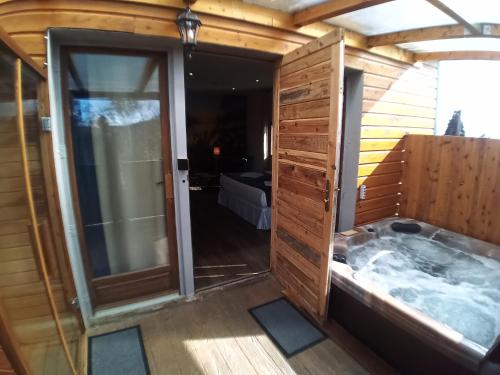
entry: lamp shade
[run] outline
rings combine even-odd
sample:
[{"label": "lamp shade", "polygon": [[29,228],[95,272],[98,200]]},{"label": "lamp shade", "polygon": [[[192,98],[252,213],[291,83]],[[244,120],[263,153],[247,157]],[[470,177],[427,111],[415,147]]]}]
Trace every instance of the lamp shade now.
[{"label": "lamp shade", "polygon": [[221,148],[218,146],[214,146],[213,149],[213,155],[216,156],[220,156],[221,154]]},{"label": "lamp shade", "polygon": [[200,27],[202,23],[201,22],[196,14],[192,12],[190,8],[187,8],[178,15],[176,23],[178,28],[182,44],[189,49],[192,49],[197,43],[198,32]]}]

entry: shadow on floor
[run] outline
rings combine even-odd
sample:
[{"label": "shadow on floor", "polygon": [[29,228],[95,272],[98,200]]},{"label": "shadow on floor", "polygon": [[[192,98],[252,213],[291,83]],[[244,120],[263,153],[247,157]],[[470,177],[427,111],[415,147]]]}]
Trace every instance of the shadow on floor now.
[{"label": "shadow on floor", "polygon": [[259,230],[228,209],[217,203],[218,189],[212,188],[207,190],[197,191],[192,191],[190,195],[192,243],[193,250],[195,281],[195,286],[197,290],[211,286],[235,280],[260,273],[269,269],[270,255],[270,230]]}]

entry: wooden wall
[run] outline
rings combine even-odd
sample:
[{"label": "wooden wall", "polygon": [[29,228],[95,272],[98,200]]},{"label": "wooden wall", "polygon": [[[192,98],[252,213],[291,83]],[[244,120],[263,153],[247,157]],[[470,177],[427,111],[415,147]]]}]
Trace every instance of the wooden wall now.
[{"label": "wooden wall", "polygon": [[[175,22],[179,9],[151,4],[146,1],[141,1],[96,0],[75,1],[69,0],[47,0],[43,1],[29,0],[0,1],[0,24],[36,61],[43,63],[46,59],[46,50],[44,34],[49,27],[64,27],[127,32],[144,35],[178,38],[178,31]],[[280,54],[288,52],[311,40],[310,36],[278,29],[263,25],[239,21],[210,14],[202,14],[203,27],[200,29],[199,40],[230,46],[246,48]],[[272,14],[268,15],[261,14],[260,17],[265,24],[272,23]],[[217,9],[220,13],[232,11],[230,4],[225,10]],[[203,10],[207,12],[212,12],[208,4]],[[211,7],[219,8],[218,2],[213,2]],[[199,1],[199,6],[210,2]],[[179,0],[177,7],[183,6]],[[163,1],[166,4],[173,1]]]},{"label": "wooden wall", "polygon": [[500,246],[500,140],[443,136],[411,136],[406,137],[405,166],[403,176],[403,192],[400,212],[401,216],[417,219],[444,228],[489,242]]},{"label": "wooden wall", "polygon": [[15,373],[14,372],[8,358],[7,357],[2,347],[0,345],[0,374],[5,375],[12,374],[12,375]]},{"label": "wooden wall", "polygon": [[378,220],[397,214],[399,207],[401,190],[403,151],[402,137],[406,134],[433,134],[436,111],[437,81],[437,69],[435,65],[427,64],[407,64],[351,48],[346,50],[345,61],[346,67],[363,71],[363,98],[358,179],[358,187],[363,184],[367,186],[366,200],[357,200],[355,224],[361,224]]}]

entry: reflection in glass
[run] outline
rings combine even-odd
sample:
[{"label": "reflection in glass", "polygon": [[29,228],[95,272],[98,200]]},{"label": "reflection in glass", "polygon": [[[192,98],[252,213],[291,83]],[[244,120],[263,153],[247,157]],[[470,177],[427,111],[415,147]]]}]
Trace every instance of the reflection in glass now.
[{"label": "reflection in glass", "polygon": [[62,323],[65,339],[74,363],[78,363],[80,331],[79,323],[76,318],[74,309],[70,304],[70,299],[75,296],[68,295],[62,284],[64,270],[60,269],[57,258],[55,242],[51,229],[55,223],[50,222],[48,204],[46,197],[44,178],[42,172],[41,158],[42,147],[40,139],[40,114],[38,110],[39,106],[39,77],[27,66],[23,64],[22,75],[23,110],[26,142],[27,146],[30,151],[30,178],[36,205],[36,215],[42,242],[45,259],[54,298],[58,301],[56,305],[59,319]]},{"label": "reflection in glass", "polygon": [[159,70],[158,59],[153,57],[74,52],[69,55],[67,79],[70,95],[71,129],[78,196],[85,240],[93,277],[118,274],[168,264],[168,251],[165,221],[165,198],[163,173],[160,111]]},{"label": "reflection in glass", "polygon": [[[33,244],[31,230],[29,213],[27,207],[26,185],[24,180],[17,126],[15,94],[15,59],[13,55],[0,47],[0,302],[6,324],[12,328],[16,342],[19,346],[22,357],[33,374],[71,374],[55,324],[54,318],[51,311],[46,288],[43,281],[36,250]],[[26,136],[28,141],[29,163],[36,202],[42,214],[44,192],[42,183],[40,154],[37,148],[38,121],[36,88],[38,84],[38,78],[33,74],[25,73],[22,78],[26,80],[24,87],[26,91],[25,104],[25,117],[28,127]],[[64,305],[64,301],[58,300],[59,304]],[[62,290],[59,282],[58,289]]]}]

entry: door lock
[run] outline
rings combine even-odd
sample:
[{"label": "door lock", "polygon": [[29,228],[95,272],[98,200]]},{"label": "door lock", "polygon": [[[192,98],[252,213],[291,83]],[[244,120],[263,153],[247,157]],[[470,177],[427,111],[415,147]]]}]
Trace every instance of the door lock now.
[{"label": "door lock", "polygon": [[324,203],[325,207],[325,211],[328,211],[330,207],[330,182],[328,179],[326,182],[325,192]]}]

